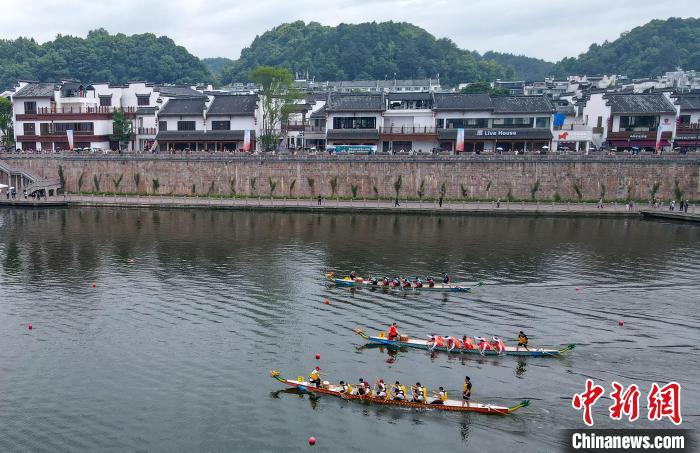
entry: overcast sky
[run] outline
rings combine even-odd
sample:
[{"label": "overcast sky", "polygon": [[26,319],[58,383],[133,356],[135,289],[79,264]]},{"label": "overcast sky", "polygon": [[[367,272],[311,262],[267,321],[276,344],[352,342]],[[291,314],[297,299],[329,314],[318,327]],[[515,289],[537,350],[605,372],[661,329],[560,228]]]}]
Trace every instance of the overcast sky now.
[{"label": "overcast sky", "polygon": [[223,56],[235,59],[255,36],[278,24],[296,20],[317,21],[327,25],[373,21],[407,21],[424,28],[435,36],[451,38],[460,47],[481,52],[492,50],[522,54],[554,61],[566,56],[575,56],[586,50],[591,43],[614,39],[623,32],[656,18],[700,16],[700,0],[594,0],[573,1],[559,0],[258,0],[1,0],[0,5],[0,38],[31,36],[41,42],[53,39],[57,33],[84,36],[89,30],[102,27],[112,33],[121,32],[129,34],[147,32],[169,36],[199,57]]}]

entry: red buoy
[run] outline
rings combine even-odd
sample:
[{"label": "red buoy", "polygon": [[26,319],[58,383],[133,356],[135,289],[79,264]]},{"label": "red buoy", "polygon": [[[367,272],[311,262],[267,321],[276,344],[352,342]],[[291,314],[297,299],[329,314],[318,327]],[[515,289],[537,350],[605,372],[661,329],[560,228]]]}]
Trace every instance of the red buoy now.
[{"label": "red buoy", "polygon": [[33,326],[30,322],[27,327],[28,327],[28,330],[32,330],[33,328]]},{"label": "red buoy", "polygon": [[581,290],[579,289],[581,288],[577,287],[574,289],[578,292]]},{"label": "red buoy", "polygon": [[624,326],[624,320],[619,320],[618,323],[619,326]]},{"label": "red buoy", "polygon": [[324,302],[324,304],[329,305],[330,305],[330,302],[327,298]]},{"label": "red buoy", "polygon": [[315,356],[316,360],[320,360],[320,356],[321,358],[320,354],[316,354]]},{"label": "red buoy", "polygon": [[96,288],[96,283],[93,283],[92,286],[94,288]]},{"label": "red buoy", "polygon": [[311,446],[315,445],[316,441],[315,437],[311,436],[313,437],[310,437],[308,441]]}]

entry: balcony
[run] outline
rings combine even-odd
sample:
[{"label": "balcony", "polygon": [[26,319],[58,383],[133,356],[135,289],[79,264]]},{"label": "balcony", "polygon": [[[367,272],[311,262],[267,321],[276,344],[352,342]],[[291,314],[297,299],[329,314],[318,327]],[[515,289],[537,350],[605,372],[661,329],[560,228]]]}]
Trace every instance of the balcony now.
[{"label": "balcony", "polygon": [[139,127],[136,131],[137,135],[151,135],[155,136],[157,133],[157,129],[155,128],[150,128]]},{"label": "balcony", "polygon": [[379,127],[379,134],[404,135],[437,135],[437,128],[433,126],[390,126],[388,127]]},{"label": "balcony", "polygon": [[129,116],[133,116],[137,107],[128,107],[122,108],[118,107],[106,106],[53,106],[51,107],[41,107],[31,110],[27,110],[22,114],[16,114],[17,120],[57,119],[111,119],[115,111],[122,110]]},{"label": "balcony", "polygon": [[700,123],[681,123],[676,126],[677,133],[684,132],[694,132],[698,130],[700,130]]}]

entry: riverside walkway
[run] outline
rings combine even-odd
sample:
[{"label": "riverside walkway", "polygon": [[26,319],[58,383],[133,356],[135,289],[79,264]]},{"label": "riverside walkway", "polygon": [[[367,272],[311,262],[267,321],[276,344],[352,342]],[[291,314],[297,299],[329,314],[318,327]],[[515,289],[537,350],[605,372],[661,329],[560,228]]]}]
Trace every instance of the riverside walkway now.
[{"label": "riverside walkway", "polygon": [[416,201],[400,200],[398,207],[393,200],[364,200],[322,199],[320,206],[317,199],[302,198],[292,199],[261,197],[257,198],[205,197],[190,197],[166,195],[158,196],[66,194],[39,200],[18,198],[14,200],[10,199],[0,198],[0,207],[19,207],[32,208],[70,206],[99,207],[156,208],[176,209],[187,208],[230,210],[245,210],[303,212],[325,212],[397,214],[458,215],[499,215],[613,217],[636,217],[641,215],[645,218],[700,222],[700,208],[692,205],[687,213],[675,211],[668,211],[668,207],[651,208],[647,205],[629,205],[619,202],[607,202],[600,209],[596,203],[574,202],[531,202],[485,201],[481,202],[448,200],[441,206],[435,201]]},{"label": "riverside walkway", "polygon": [[[400,200],[399,206],[394,206],[394,200],[364,200],[322,199],[320,206],[317,199],[302,198],[296,199],[289,199],[262,197],[256,198],[158,196],[112,195],[89,195],[67,194],[39,201],[0,199],[0,206],[16,206],[37,207],[54,205],[102,207],[106,206],[160,208],[192,208],[277,211],[332,212],[354,212],[455,215],[465,214],[480,215],[518,215],[615,217],[640,215],[637,206],[628,206],[623,203],[605,203],[601,209],[594,203],[511,202],[503,201],[498,204],[494,202],[464,202],[452,200],[445,201],[442,206],[433,201],[412,201]],[[691,206],[692,213],[696,207]]]}]

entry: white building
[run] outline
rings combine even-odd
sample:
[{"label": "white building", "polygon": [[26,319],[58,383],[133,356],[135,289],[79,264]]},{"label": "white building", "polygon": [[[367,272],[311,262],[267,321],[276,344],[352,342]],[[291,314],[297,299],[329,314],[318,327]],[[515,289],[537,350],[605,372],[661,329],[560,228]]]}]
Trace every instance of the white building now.
[{"label": "white building", "polygon": [[608,146],[618,149],[639,149],[654,150],[656,146],[657,132],[661,133],[660,147],[669,151],[675,132],[677,109],[665,94],[658,93],[646,94],[593,92],[587,100],[583,111],[585,124],[590,124],[594,135],[601,135]]},{"label": "white building", "polygon": [[168,100],[158,112],[158,129],[156,138],[160,152],[188,150],[195,151],[227,151],[242,150],[247,140],[250,145],[249,151],[253,149],[257,130],[260,123],[257,95],[219,95],[210,97],[176,98]]}]

